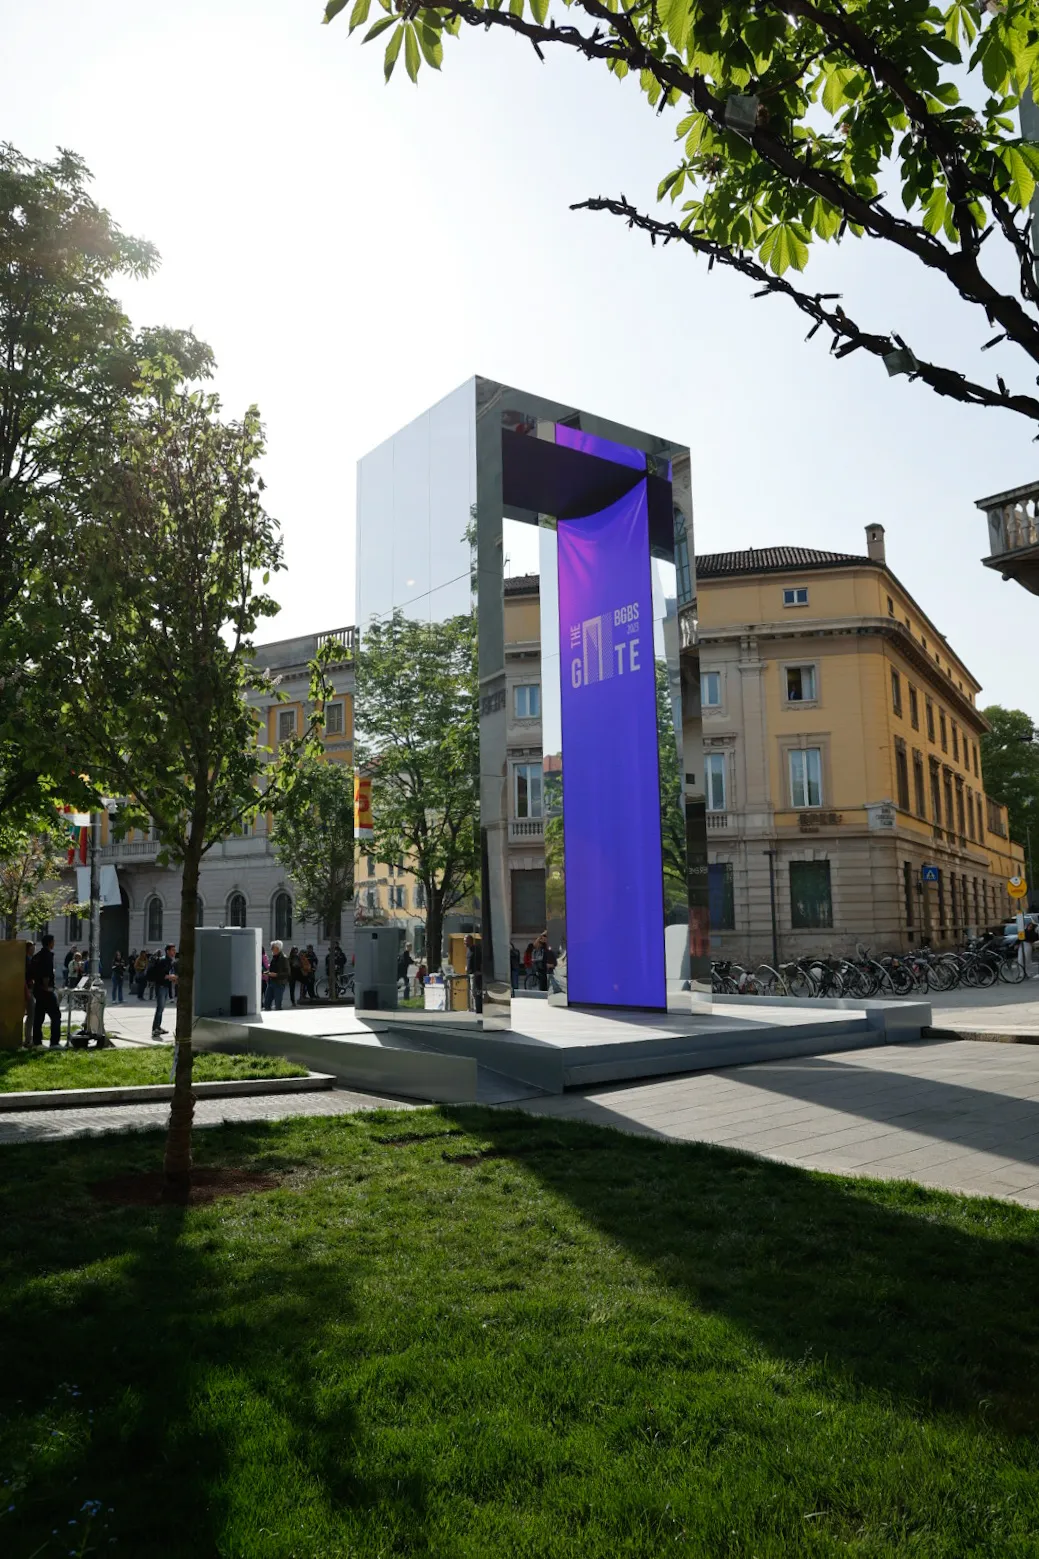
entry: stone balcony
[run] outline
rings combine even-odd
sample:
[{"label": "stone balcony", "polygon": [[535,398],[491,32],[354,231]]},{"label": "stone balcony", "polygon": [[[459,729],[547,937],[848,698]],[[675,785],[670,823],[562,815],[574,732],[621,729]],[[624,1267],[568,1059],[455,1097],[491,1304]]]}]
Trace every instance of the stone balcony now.
[{"label": "stone balcony", "polygon": [[1013,579],[1032,593],[1039,594],[1039,481],[976,500],[976,506],[987,514],[990,555],[982,560],[984,565],[1000,573],[1004,580]]},{"label": "stone balcony", "polygon": [[544,836],[544,821],[540,818],[509,818],[509,841],[542,841]]}]

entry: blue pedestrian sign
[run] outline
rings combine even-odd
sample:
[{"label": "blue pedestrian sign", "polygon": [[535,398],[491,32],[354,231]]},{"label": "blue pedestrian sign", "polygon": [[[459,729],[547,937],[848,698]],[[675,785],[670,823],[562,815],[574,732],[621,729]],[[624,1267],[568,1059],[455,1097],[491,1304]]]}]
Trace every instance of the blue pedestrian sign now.
[{"label": "blue pedestrian sign", "polygon": [[922,881],[926,883],[932,882],[937,883],[939,880],[939,868],[935,865],[924,864],[921,869],[921,873]]}]

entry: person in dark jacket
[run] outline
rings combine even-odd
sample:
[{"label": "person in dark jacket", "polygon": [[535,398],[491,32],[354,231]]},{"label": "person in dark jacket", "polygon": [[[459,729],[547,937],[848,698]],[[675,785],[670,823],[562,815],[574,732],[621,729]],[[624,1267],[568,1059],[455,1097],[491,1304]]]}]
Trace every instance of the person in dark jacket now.
[{"label": "person in dark jacket", "polygon": [[149,980],[154,986],[156,1005],[151,1037],[156,1038],[168,1032],[162,1025],[165,1004],[174,994],[177,976],[175,944],[167,944],[164,955],[158,955],[148,969]]},{"label": "person in dark jacket", "polygon": [[466,973],[469,978],[469,990],[472,1010],[478,1013],[482,1013],[482,944],[470,934],[465,937],[466,959]]},{"label": "person in dark jacket", "polygon": [[264,1009],[269,1010],[281,1010],[290,975],[289,961],[283,950],[283,943],[279,940],[274,940],[271,945],[271,954],[269,962],[268,981],[264,998]]},{"label": "person in dark jacket", "polygon": [[121,951],[116,951],[113,957],[111,969],[112,989],[112,1003],[123,1003],[124,999],[123,992],[126,967]]},{"label": "person in dark jacket", "polygon": [[50,1048],[58,1048],[60,1043],[61,1023],[61,1014],[55,991],[54,936],[49,934],[41,938],[40,947],[31,960],[29,968],[35,1006],[33,1022],[33,1046],[42,1046],[42,1034],[44,1017],[49,1015],[51,1020]]}]

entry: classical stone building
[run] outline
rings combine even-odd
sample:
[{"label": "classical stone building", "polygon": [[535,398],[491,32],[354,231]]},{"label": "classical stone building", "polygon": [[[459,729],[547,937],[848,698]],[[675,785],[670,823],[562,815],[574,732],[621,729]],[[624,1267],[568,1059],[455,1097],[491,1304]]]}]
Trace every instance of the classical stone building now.
[{"label": "classical stone building", "polygon": [[810,952],[849,953],[860,940],[877,951],[958,944],[970,930],[1005,920],[1011,909],[1005,880],[1023,870],[1022,850],[1008,839],[1006,810],[986,795],[978,740],[987,727],[976,703],[980,687],[959,656],[887,566],[882,525],[867,526],[867,553],[860,556],[790,547],[701,555],[696,558],[713,951],[752,963],[773,958],[774,939],[781,960]]},{"label": "classical stone building", "polygon": [[[277,936],[288,944],[313,942],[322,959],[332,936],[351,954],[353,946],[353,916],[348,908],[339,927],[328,928],[299,921],[294,884],[274,856],[269,836],[270,818],[263,814],[209,851],[203,861],[200,879],[200,925],[260,926],[265,945]],[[309,715],[309,665],[321,643],[330,640],[341,651],[327,672],[335,694],[326,711],[324,746],[327,759],[352,765],[353,713],[353,627],[257,646],[257,662],[272,672],[285,699],[282,703],[254,696],[250,699],[261,712],[264,744],[274,748],[300,730]],[[157,865],[158,843],[150,834],[132,833],[122,840],[110,839],[107,817],[103,822],[101,864],[115,867],[121,904],[104,907],[101,918],[101,959],[103,972],[107,974],[114,951],[157,947],[178,939],[180,872]],[[72,916],[52,925],[59,963],[70,945],[85,946],[89,927]]]}]

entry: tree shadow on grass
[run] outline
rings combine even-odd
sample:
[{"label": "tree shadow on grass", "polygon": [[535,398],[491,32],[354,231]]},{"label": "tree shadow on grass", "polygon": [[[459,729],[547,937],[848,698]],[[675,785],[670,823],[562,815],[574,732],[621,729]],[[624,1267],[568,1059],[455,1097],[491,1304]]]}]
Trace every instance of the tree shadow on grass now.
[{"label": "tree shadow on grass", "polygon": [[[81,1551],[85,1501],[101,1500],[90,1543],[142,1559],[199,1559],[218,1554],[277,1559],[294,1552],[337,1552],[351,1516],[381,1505],[409,1526],[421,1521],[423,1490],[408,1468],[396,1468],[391,1490],[357,1474],[363,1436],[347,1381],[329,1383],[328,1359],[336,1351],[336,1331],[354,1316],[350,1276],[322,1245],[320,1221],[300,1228],[297,1190],[228,1198],[198,1208],[116,1207],[97,1202],[85,1188],[108,1174],[154,1169],[160,1153],[154,1132],[5,1150],[0,1220],[0,1333],[5,1339],[0,1395],[0,1475],[7,1481],[0,1510],[0,1548],[11,1559]],[[209,1129],[196,1144],[196,1162],[248,1162],[248,1168],[285,1169],[291,1160],[278,1152],[277,1129]]]},{"label": "tree shadow on grass", "polygon": [[924,1412],[952,1412],[1016,1434],[1039,1429],[1039,1216],[1012,1204],[976,1200],[968,1205],[909,1183],[860,1183],[817,1174],[722,1148],[630,1136],[583,1123],[533,1120],[528,1115],[459,1107],[444,1112],[506,1159],[512,1154],[553,1193],[697,1308],[734,1320],[772,1354],[796,1363],[812,1360],[829,1387],[843,1394],[865,1387]]}]

